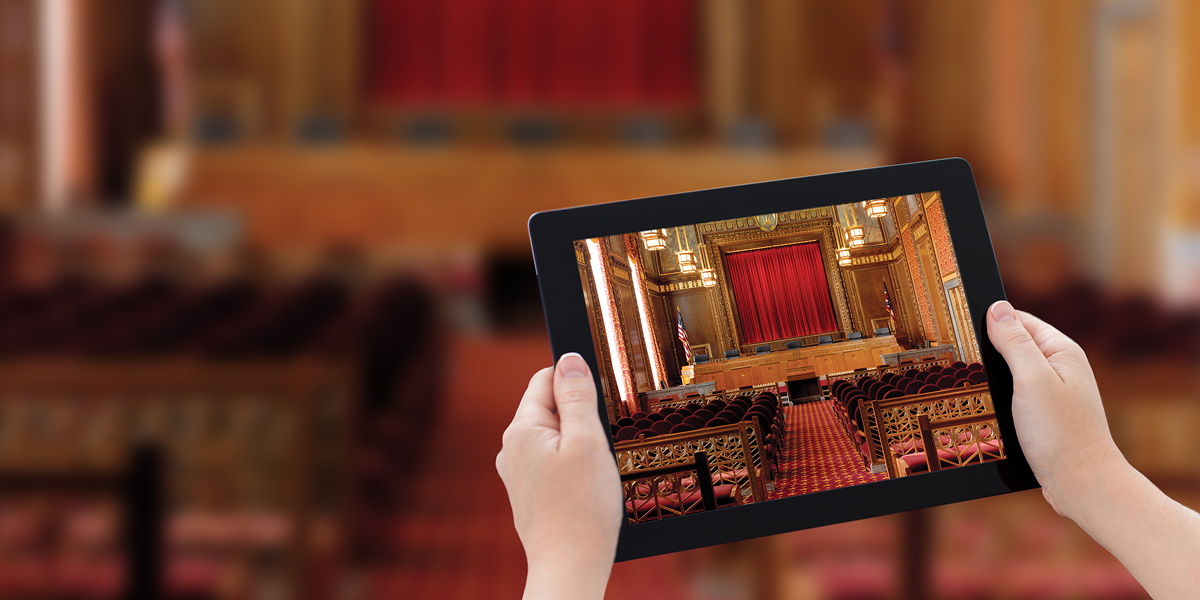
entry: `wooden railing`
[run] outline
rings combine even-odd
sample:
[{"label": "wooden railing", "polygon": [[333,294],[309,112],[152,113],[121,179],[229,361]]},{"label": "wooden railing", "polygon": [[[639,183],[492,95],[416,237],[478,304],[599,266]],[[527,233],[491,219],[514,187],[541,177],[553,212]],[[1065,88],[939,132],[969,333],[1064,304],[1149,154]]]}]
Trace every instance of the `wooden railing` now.
[{"label": "wooden railing", "polygon": [[787,385],[783,382],[767,384],[760,384],[741,389],[718,391],[710,394],[687,397],[682,399],[653,403],[648,408],[649,412],[657,412],[665,408],[680,408],[684,406],[695,404],[702,405],[717,399],[728,401],[743,395],[752,400],[764,391],[772,393],[779,397],[778,389]]},{"label": "wooden railing", "polygon": [[884,453],[889,469],[889,478],[902,477],[911,474],[908,464],[899,457],[915,453],[922,453],[929,472],[1003,459],[1006,454],[998,433],[998,423],[994,412],[958,418],[936,420],[922,414],[917,418],[921,445],[899,446],[904,452],[895,452],[891,444],[884,446]]},{"label": "wooden railing", "polygon": [[921,439],[919,418],[923,416],[935,421],[968,417],[987,416],[994,417],[994,409],[989,388],[986,383],[966,387],[952,388],[929,393],[861,403],[865,407],[869,407],[863,417],[867,427],[866,435],[873,465],[884,465],[894,477],[893,462],[887,458],[893,447],[908,448],[916,447]]},{"label": "wooden railing", "polygon": [[[716,510],[717,502],[711,476],[699,476],[710,473],[706,452],[701,451],[692,455],[694,461],[621,474],[621,478],[627,509],[627,516],[631,522],[635,523],[703,511]],[[738,498],[735,487],[733,497]]]},{"label": "wooden railing", "polygon": [[762,449],[763,436],[756,422],[744,421],[733,424],[699,429],[618,443],[614,447],[621,475],[694,462],[696,453],[705,452],[714,485],[733,484],[737,492],[738,503],[764,501],[766,497],[764,478],[766,474],[765,464],[766,457]]},{"label": "wooden railing", "polygon": [[900,374],[911,369],[923,370],[933,365],[947,367],[955,361],[951,359],[938,359],[936,360],[904,364],[881,366],[869,369],[836,373],[827,375],[827,380],[830,384],[839,379],[855,384],[861,379],[868,376],[878,379],[888,372]]},{"label": "wooden railing", "polygon": [[0,472],[108,471],[120,465],[134,444],[151,444],[162,449],[165,464],[163,513],[168,522],[193,516],[226,514],[244,508],[279,526],[281,533],[270,545],[291,579],[289,597],[307,598],[305,537],[316,519],[335,526],[345,520],[349,490],[350,436],[354,405],[354,384],[349,365],[302,360],[240,362],[196,361],[165,361],[30,360],[0,364]]}]

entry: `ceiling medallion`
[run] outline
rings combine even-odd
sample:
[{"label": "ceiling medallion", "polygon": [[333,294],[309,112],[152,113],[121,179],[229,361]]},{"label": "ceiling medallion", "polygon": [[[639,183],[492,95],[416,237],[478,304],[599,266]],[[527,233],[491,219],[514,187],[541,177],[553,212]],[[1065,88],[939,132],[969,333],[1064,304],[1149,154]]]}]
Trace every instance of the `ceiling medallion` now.
[{"label": "ceiling medallion", "polygon": [[761,215],[754,217],[758,226],[762,231],[769,232],[775,230],[778,225],[778,213],[770,213],[772,214]]}]

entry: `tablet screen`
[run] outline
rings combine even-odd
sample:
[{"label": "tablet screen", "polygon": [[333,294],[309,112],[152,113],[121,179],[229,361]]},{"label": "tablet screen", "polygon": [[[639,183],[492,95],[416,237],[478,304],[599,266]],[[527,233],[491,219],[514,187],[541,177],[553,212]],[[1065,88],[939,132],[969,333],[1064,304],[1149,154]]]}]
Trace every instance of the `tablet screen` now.
[{"label": "tablet screen", "polygon": [[575,241],[575,250],[594,342],[609,428],[618,460],[629,522],[638,523],[973,465],[1006,457],[939,191],[707,222],[689,222],[683,213],[677,226]]}]

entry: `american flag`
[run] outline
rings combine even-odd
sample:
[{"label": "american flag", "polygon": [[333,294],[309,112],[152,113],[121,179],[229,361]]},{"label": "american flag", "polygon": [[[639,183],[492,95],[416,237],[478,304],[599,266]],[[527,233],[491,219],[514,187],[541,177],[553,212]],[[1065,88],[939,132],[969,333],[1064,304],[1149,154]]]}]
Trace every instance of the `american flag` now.
[{"label": "american flag", "polygon": [[684,351],[689,364],[693,362],[693,354],[681,314],[677,306],[677,313],[678,317],[677,324],[677,335],[683,345]]},{"label": "american flag", "polygon": [[889,314],[894,319],[894,315],[887,286],[885,280],[883,286],[883,295],[885,307],[889,313]]}]

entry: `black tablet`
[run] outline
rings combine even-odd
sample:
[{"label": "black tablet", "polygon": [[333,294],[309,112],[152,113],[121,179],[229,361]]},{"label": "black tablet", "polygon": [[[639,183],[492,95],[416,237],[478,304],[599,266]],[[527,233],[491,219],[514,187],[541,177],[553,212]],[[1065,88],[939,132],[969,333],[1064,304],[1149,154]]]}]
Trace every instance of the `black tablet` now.
[{"label": "black tablet", "polygon": [[596,375],[600,412],[619,467],[627,511],[616,558],[624,560],[1035,488],[1037,483],[1020,450],[1011,415],[1012,378],[1006,364],[986,338],[985,311],[1005,296],[971,169],[962,159],[947,159],[698,191],[537,213],[528,224],[554,356],[573,351],[584,356]]}]

